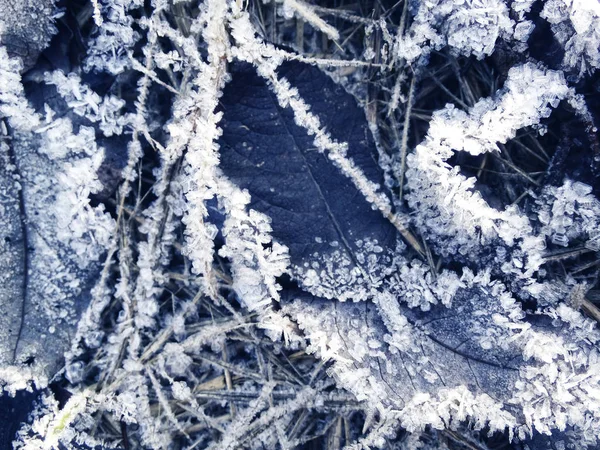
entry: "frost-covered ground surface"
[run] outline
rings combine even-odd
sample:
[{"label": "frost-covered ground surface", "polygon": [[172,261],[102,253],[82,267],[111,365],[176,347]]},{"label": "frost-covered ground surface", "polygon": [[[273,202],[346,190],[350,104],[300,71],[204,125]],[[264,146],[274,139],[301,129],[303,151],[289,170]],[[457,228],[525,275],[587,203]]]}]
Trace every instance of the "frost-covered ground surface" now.
[{"label": "frost-covered ground surface", "polygon": [[467,449],[590,449],[600,447],[600,322],[598,275],[600,263],[600,3],[596,0],[327,0],[171,0],[0,0],[0,448],[5,449]]}]

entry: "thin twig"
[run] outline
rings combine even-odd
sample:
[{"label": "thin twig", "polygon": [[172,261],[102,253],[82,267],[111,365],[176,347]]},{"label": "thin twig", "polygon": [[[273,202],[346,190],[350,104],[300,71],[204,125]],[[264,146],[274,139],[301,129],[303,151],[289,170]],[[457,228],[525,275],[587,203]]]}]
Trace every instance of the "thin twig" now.
[{"label": "thin twig", "polygon": [[407,145],[410,119],[414,93],[415,81],[416,75],[413,74],[410,85],[405,113],[404,124],[401,143],[400,152],[401,159],[398,177],[399,177],[399,198],[402,202],[403,195],[403,191],[405,168],[406,163]]}]

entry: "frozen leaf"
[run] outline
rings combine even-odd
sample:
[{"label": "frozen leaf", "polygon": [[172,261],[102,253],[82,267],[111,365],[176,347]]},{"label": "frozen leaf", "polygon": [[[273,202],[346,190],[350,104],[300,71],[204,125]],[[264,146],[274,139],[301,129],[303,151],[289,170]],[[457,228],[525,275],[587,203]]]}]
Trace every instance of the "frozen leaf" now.
[{"label": "frozen leaf", "polygon": [[[354,184],[322,153],[315,148],[314,137],[297,124],[291,108],[281,106],[265,81],[248,64],[236,63],[231,67],[232,81],[226,86],[221,102],[223,110],[220,167],[231,180],[251,193],[251,207],[271,217],[274,238],[289,248],[293,272],[305,288],[316,294],[331,298],[360,300],[366,298],[372,285],[376,285],[384,275],[378,266],[397,245],[396,231],[393,225],[371,206]],[[363,112],[357,105],[355,99],[317,68],[298,62],[289,62],[282,65],[278,71],[300,94],[335,140],[348,143],[347,154],[372,182],[383,185],[383,178],[370,132]]]},{"label": "frozen leaf", "polygon": [[544,316],[527,316],[501,283],[491,280],[488,274],[476,275],[465,269],[462,279],[463,285],[454,296],[452,306],[435,305],[428,311],[407,308],[401,298],[385,292],[378,295],[372,303],[334,303],[298,292],[288,292],[281,311],[294,318],[311,343],[307,349],[332,364],[330,371],[340,386],[349,390],[375,410],[386,411],[385,415],[410,431],[421,430],[429,424],[437,429],[455,428],[460,421],[469,420],[476,430],[488,426],[491,431],[508,431],[523,438],[532,433],[532,427],[543,433],[569,428],[579,443],[594,442],[594,438],[583,431],[588,427],[597,431],[600,426],[600,412],[595,397],[599,380],[595,355],[599,335],[580,320],[580,315],[564,306],[567,311],[554,311],[554,321]]},{"label": "frozen leaf", "polygon": [[0,48],[0,83],[3,87],[0,97],[0,116],[3,120],[2,127],[8,135],[1,145],[2,166],[0,170],[1,199],[0,220],[3,229],[2,246],[2,291],[0,299],[4,313],[0,330],[0,382],[6,390],[14,390],[12,385],[22,382],[7,372],[13,367],[22,370],[22,377],[41,385],[59,370],[64,351],[68,348],[77,320],[89,297],[89,288],[99,270],[99,262],[114,229],[114,222],[101,205],[92,207],[89,197],[104,188],[97,175],[104,158],[104,150],[96,145],[94,129],[81,125],[76,132],[68,117],[55,118],[53,109],[47,104],[45,118],[29,106],[20,80],[18,60],[8,58],[4,48]]},{"label": "frozen leaf", "polygon": [[[481,288],[481,279],[466,280],[454,295],[452,306],[434,305],[427,312],[412,308],[405,304],[402,297],[386,292],[377,295],[374,304],[339,304],[329,305],[321,299],[310,299],[304,295],[297,295],[292,304],[286,303],[283,309],[297,320],[311,341],[311,349],[325,359],[332,359],[337,362],[342,384],[361,398],[374,402],[377,398],[385,407],[397,407],[418,392],[435,392],[444,387],[468,386],[473,392],[486,393],[497,399],[508,399],[507,385],[515,381],[522,361],[517,346],[509,341],[510,332],[508,327],[499,326],[494,315],[510,314],[517,319],[522,315],[518,306],[498,300],[507,294],[497,285],[490,285],[487,291]],[[352,383],[359,383],[359,376],[355,380],[344,365],[361,367],[371,372],[368,390],[360,390]],[[293,299],[295,294],[287,294]]]},{"label": "frozen leaf", "polygon": [[8,144],[0,142],[0,226],[2,233],[0,244],[2,258],[0,260],[0,303],[3,307],[3,313],[0,317],[0,328],[3,334],[0,349],[0,361],[12,361],[22,321],[22,303],[14,300],[22,298],[24,286],[26,282],[26,250],[24,246],[24,228],[21,216],[20,191],[20,186],[16,178],[15,167],[11,162],[11,151]]},{"label": "frozen leaf", "polygon": [[57,12],[55,6],[56,0],[40,0],[36,1],[20,0],[0,0],[0,43],[6,47],[9,55],[13,57],[21,57],[25,69],[30,68],[35,62],[39,54],[48,44],[56,30],[53,24],[54,16]]}]

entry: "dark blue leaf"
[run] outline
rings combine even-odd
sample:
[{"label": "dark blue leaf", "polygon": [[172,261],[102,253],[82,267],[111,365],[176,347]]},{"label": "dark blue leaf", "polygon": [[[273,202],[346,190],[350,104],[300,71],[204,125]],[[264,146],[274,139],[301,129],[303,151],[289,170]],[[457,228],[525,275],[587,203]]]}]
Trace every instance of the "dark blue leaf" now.
[{"label": "dark blue leaf", "polygon": [[[353,281],[365,284],[381,276],[367,260],[367,254],[375,254],[377,259],[383,258],[387,251],[396,248],[397,239],[395,227],[369,204],[349,179],[322,153],[314,147],[313,137],[295,123],[293,111],[288,107],[282,108],[264,80],[247,64],[236,63],[231,66],[232,81],[226,86],[221,102],[223,111],[221,147],[221,168],[228,177],[239,186],[248,190],[252,197],[251,207],[267,215],[272,219],[273,235],[276,240],[290,248],[291,260],[297,277],[306,289],[306,272],[318,259],[331,262],[330,272],[342,278],[354,272]],[[318,68],[299,62],[287,62],[279,68],[278,75],[285,78],[294,86],[336,141],[349,143],[348,154],[371,181],[383,185],[383,175],[377,161],[377,154],[364,113],[353,97]],[[340,285],[328,290],[314,293],[331,297],[360,299]]]}]

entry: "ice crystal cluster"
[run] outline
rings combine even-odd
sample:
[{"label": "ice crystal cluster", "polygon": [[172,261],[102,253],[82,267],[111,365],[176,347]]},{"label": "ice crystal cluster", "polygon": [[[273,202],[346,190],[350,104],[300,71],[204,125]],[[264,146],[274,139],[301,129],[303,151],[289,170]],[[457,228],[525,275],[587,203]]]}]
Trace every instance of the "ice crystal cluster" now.
[{"label": "ice crystal cluster", "polygon": [[98,448],[105,449],[479,448],[580,449],[600,447],[600,310],[595,304],[600,263],[600,144],[596,125],[600,115],[600,3],[593,0],[417,0],[363,2],[286,0],[106,0],[46,2],[0,0],[0,323],[0,409],[19,404],[0,445],[20,449]]}]

